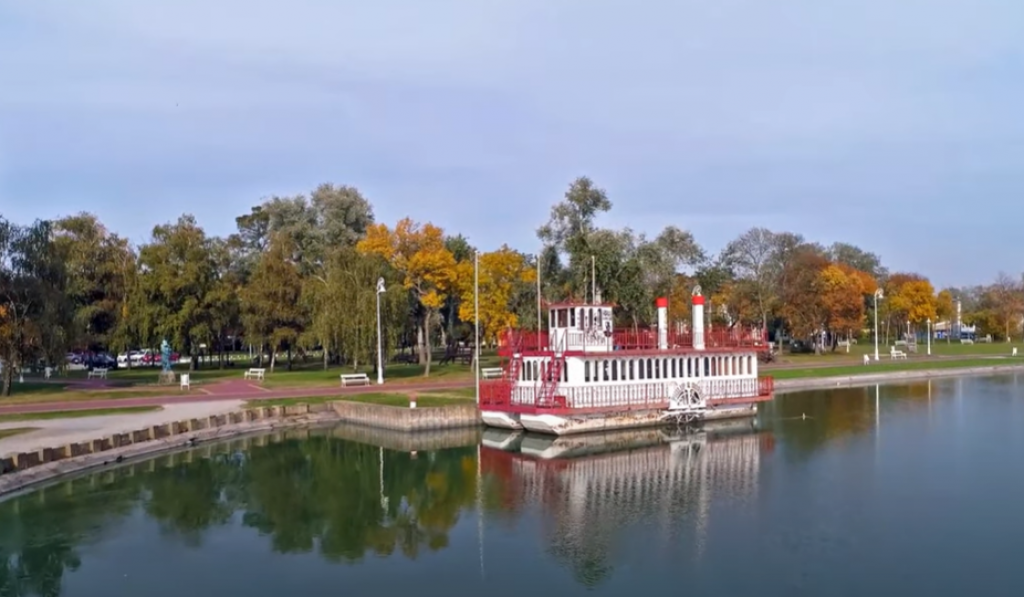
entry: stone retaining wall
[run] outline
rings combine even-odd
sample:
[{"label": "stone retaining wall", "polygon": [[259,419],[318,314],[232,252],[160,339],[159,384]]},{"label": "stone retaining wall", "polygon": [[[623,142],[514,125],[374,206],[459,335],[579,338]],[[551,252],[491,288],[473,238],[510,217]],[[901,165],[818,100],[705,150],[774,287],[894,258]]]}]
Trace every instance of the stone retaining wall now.
[{"label": "stone retaining wall", "polygon": [[482,422],[478,407],[475,403],[454,404],[442,407],[414,408],[406,408],[355,402],[338,401],[332,403],[333,408],[340,420],[379,428],[400,431],[413,431],[449,429],[463,427],[479,426]]},{"label": "stone retaining wall", "polygon": [[336,418],[329,404],[317,404],[279,407],[260,407],[197,419],[182,420],[81,442],[16,454],[0,459],[0,493],[12,490],[7,487],[10,478],[28,470],[46,467],[50,470],[59,462],[93,456],[98,463],[127,455],[125,450],[129,448],[141,448],[137,450],[131,450],[132,454],[146,452],[193,440],[208,440],[219,436],[275,427],[272,423],[283,419],[308,421]]},{"label": "stone retaining wall", "polygon": [[386,430],[354,424],[338,426],[330,430],[330,436],[341,439],[381,447],[388,450],[405,452],[430,451],[470,446],[474,446],[480,442],[483,431],[483,427],[478,425],[436,430],[426,430],[413,432]]}]

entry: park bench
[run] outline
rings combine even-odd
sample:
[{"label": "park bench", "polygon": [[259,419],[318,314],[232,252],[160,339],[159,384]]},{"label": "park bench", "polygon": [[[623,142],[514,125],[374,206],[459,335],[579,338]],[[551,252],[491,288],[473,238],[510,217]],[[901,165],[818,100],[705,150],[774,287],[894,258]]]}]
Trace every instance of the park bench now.
[{"label": "park bench", "polygon": [[363,373],[356,373],[352,374],[340,374],[340,381],[343,387],[353,384],[368,385],[370,384],[370,380],[367,374]]},{"label": "park bench", "polygon": [[256,379],[262,381],[265,377],[266,368],[249,368],[244,374],[244,379]]},{"label": "park bench", "polygon": [[502,369],[499,367],[495,367],[493,368],[485,368],[481,369],[481,374],[483,378],[488,379],[494,379],[502,377]]},{"label": "park bench", "polygon": [[891,350],[890,358],[894,360],[899,359],[907,359],[907,354],[903,351],[899,350],[894,347]]},{"label": "park bench", "polygon": [[186,390],[190,390],[190,374],[186,373],[180,374],[180,389]]},{"label": "park bench", "polygon": [[864,365],[869,365],[871,360],[870,356],[866,354],[864,355],[863,356],[863,361]]},{"label": "park bench", "polygon": [[87,378],[99,378],[106,379],[107,377],[108,369],[104,368],[95,368],[87,372]]}]

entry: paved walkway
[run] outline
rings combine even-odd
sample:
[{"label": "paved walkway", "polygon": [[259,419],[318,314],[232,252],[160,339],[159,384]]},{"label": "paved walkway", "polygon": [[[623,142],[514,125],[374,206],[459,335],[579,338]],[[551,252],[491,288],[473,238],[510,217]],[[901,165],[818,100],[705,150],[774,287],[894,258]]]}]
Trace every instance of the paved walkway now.
[{"label": "paved walkway", "polygon": [[[202,403],[221,401],[242,401],[266,399],[343,395],[381,392],[394,393],[440,391],[471,387],[474,380],[400,383],[341,388],[337,386],[322,386],[279,388],[274,389],[262,387],[258,383],[241,380],[226,380],[195,387],[191,391],[171,393],[163,396],[144,396],[140,397],[56,402],[24,403],[4,405],[0,401],[0,414],[18,414],[78,410],[86,410]],[[126,395],[130,395],[130,390],[125,390]]]},{"label": "paved walkway", "polygon": [[202,418],[225,413],[240,408],[243,402],[239,400],[221,400],[184,404],[166,405],[162,411],[122,415],[114,415],[0,423],[0,429],[21,428],[29,427],[37,430],[0,439],[0,456],[90,440],[180,420]]}]

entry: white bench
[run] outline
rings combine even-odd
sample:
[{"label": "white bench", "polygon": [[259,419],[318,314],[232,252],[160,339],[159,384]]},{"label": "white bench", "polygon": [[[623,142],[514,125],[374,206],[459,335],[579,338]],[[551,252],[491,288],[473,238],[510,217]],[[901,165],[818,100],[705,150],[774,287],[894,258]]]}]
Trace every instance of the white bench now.
[{"label": "white bench", "polygon": [[45,367],[44,372],[45,379],[51,379],[53,371],[53,367]]},{"label": "white bench", "polygon": [[863,354],[863,361],[864,365],[869,365],[871,360],[869,355],[865,354],[864,356]]},{"label": "white bench", "polygon": [[1016,357],[1018,354],[1018,350],[1015,346],[1014,348],[1013,346],[1011,356]]},{"label": "white bench", "polygon": [[108,369],[104,368],[95,368],[87,372],[87,378],[101,378],[106,379],[107,377]]},{"label": "white bench", "polygon": [[353,384],[368,385],[370,384],[370,380],[367,374],[363,373],[356,373],[352,374],[340,374],[340,382],[343,387]]},{"label": "white bench", "polygon": [[893,348],[890,355],[891,359],[895,360],[898,359],[907,359],[907,354],[900,350]]},{"label": "white bench", "polygon": [[483,378],[487,379],[491,379],[500,378],[502,375],[502,370],[499,366],[494,368],[485,368],[481,369],[481,374]]},{"label": "white bench", "polygon": [[184,389],[186,390],[190,389],[190,374],[186,373],[182,373],[180,377],[180,389]]},{"label": "white bench", "polygon": [[244,379],[256,379],[262,381],[265,377],[266,368],[249,368],[244,374]]},{"label": "white bench", "polygon": [[968,344],[973,345],[974,343],[975,342],[971,339],[967,338],[962,338],[961,340],[961,344]]}]

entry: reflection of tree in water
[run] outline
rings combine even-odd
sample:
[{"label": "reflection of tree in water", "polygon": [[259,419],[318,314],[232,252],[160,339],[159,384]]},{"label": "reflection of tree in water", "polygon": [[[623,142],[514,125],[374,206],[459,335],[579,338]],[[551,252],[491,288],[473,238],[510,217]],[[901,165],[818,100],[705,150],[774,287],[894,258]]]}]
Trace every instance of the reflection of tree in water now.
[{"label": "reflection of tree in water", "polygon": [[148,492],[145,508],[147,514],[161,523],[161,530],[168,534],[180,536],[189,546],[200,546],[203,532],[211,527],[225,524],[230,520],[233,508],[224,494],[235,476],[223,460],[197,459],[193,462],[169,468],[158,468],[145,479],[144,485]]},{"label": "reflection of tree in water", "polygon": [[385,556],[398,550],[408,557],[416,558],[421,548],[440,549],[447,545],[447,533],[457,520],[459,510],[472,503],[475,493],[475,460],[471,449],[450,450],[413,457],[409,454],[384,451],[383,493],[387,498],[387,509],[382,508],[380,450],[372,446],[335,440],[325,437],[315,437],[303,442],[290,442],[253,449],[247,467],[247,501],[243,506],[245,524],[271,536],[275,549],[286,552],[311,550],[317,543],[322,554],[331,560],[360,560],[368,549]]},{"label": "reflection of tree in water", "polygon": [[[169,466],[167,458],[80,479],[0,503],[0,597],[56,596],[61,593],[63,574],[80,566],[78,550],[110,530],[139,504],[159,525],[165,537],[192,546],[201,545],[204,532],[231,523],[234,514],[240,512],[242,523],[268,537],[276,551],[290,553],[318,551],[331,561],[359,561],[368,550],[381,556],[400,552],[413,559],[424,549],[438,550],[448,546],[448,535],[463,508],[472,505],[475,495],[475,448],[448,450],[417,455],[384,451],[375,447],[317,435],[307,440],[292,440],[252,448],[248,453],[189,459]],[[388,508],[381,508],[381,456],[384,463],[383,488]]]},{"label": "reflection of tree in water", "polygon": [[88,491],[89,479],[81,479],[61,485],[53,492],[32,494],[0,503],[0,597],[15,597],[26,596],[55,597],[61,594],[65,570],[75,571],[80,565],[78,550],[81,546],[91,543],[129,512],[138,500],[138,489],[131,485],[119,491]]}]

